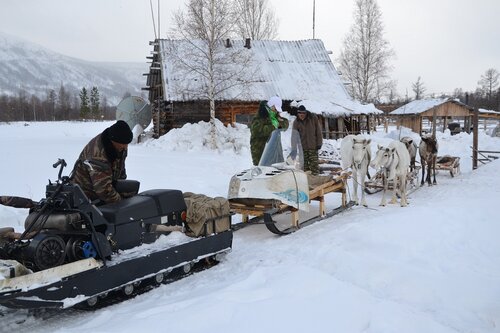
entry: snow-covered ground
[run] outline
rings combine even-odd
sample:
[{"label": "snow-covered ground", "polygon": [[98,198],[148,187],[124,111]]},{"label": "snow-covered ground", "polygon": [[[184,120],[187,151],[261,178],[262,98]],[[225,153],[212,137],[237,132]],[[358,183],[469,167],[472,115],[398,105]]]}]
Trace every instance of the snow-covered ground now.
[{"label": "snow-covered ground", "polygon": [[[26,318],[26,310],[10,312],[0,319],[0,332],[169,332],[375,332],[500,332],[500,222],[498,205],[500,201],[500,161],[494,161],[473,171],[471,157],[472,135],[439,133],[440,154],[461,157],[461,174],[454,178],[444,171],[439,172],[436,186],[424,186],[410,195],[408,208],[393,205],[379,207],[381,192],[367,196],[368,208],[357,207],[284,237],[274,236],[261,225],[251,226],[234,233],[233,250],[221,264],[118,304],[91,312],[66,312],[49,318],[29,317],[20,324],[15,320]],[[250,166],[249,131],[244,125],[233,129],[219,127],[221,149],[214,152],[203,147],[208,132],[206,126],[197,124],[177,130],[157,140],[150,140],[130,146],[127,167],[128,178],[141,180],[141,189],[172,188],[215,196],[226,196],[229,180],[233,174]],[[111,123],[94,123],[58,122],[0,124],[0,195],[18,195],[38,200],[43,197],[47,180],[57,177],[52,165],[59,157],[68,161],[68,172],[84,145]],[[0,206],[0,227],[12,226],[21,231],[27,211]],[[479,140],[480,149],[500,151],[500,139],[490,137],[481,130]],[[389,133],[377,132],[371,135],[373,152],[377,143],[385,144],[399,135],[398,130]],[[340,194],[326,195],[326,204],[331,208],[338,206]],[[338,141],[329,141],[323,146],[332,149],[339,146]]]}]

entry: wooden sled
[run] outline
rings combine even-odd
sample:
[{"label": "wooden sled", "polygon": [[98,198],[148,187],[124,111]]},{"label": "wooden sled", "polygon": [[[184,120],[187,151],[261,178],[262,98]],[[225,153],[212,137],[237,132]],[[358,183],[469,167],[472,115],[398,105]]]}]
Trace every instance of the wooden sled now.
[{"label": "wooden sled", "polygon": [[445,155],[443,156],[438,156],[436,160],[436,170],[445,170],[450,172],[451,177],[453,177],[459,174],[460,172],[460,157],[454,157],[449,155]]},{"label": "wooden sled", "polygon": [[[373,194],[382,191],[384,188],[384,179],[382,171],[378,171],[372,178],[365,182],[365,193],[369,194]],[[408,172],[406,181],[407,183],[407,194],[414,192],[418,187],[417,185],[418,181],[418,177],[421,166],[416,165],[413,171]],[[393,190],[394,186],[392,179],[388,184],[388,190]]]},{"label": "wooden sled", "polygon": [[[237,230],[252,224],[265,224],[270,231],[281,236],[293,232],[306,224],[311,224],[310,220],[314,219],[318,220],[330,215],[326,212],[324,198],[326,194],[334,192],[342,194],[342,208],[347,208],[348,206],[346,199],[346,183],[349,173],[342,173],[334,176],[331,180],[321,184],[310,186],[309,197],[310,201],[319,201],[319,207],[318,215],[304,222],[299,222],[299,210],[293,207],[287,205],[277,200],[257,199],[229,199],[231,213],[242,215],[242,222],[233,225],[233,230]],[[285,213],[290,212],[291,218],[290,225],[285,228],[280,229],[272,219],[272,216]]]}]

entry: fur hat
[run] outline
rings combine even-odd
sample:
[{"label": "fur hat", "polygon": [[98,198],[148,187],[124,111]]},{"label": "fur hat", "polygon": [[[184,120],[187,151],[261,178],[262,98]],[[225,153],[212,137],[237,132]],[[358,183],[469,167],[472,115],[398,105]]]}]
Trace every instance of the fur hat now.
[{"label": "fur hat", "polygon": [[133,137],[133,134],[129,126],[126,122],[122,120],[118,120],[117,122],[108,128],[109,138],[112,141],[123,144],[128,144],[132,141]]},{"label": "fur hat", "polygon": [[282,112],[282,101],[280,97],[276,96],[272,96],[268,101],[267,104],[269,107],[273,107],[274,106],[278,112]]}]

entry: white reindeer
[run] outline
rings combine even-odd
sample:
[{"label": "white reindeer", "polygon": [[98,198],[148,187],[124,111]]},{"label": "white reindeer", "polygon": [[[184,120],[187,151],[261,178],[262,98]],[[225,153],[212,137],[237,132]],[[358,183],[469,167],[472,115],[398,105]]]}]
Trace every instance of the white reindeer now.
[{"label": "white reindeer", "polygon": [[392,180],[394,185],[392,199],[390,203],[394,204],[397,203],[397,194],[399,194],[401,198],[401,207],[407,206],[406,187],[406,181],[408,170],[410,163],[410,156],[404,143],[394,140],[386,147],[379,145],[375,158],[371,163],[371,166],[377,170],[381,169],[384,176],[384,188],[380,205],[385,207],[386,203],[385,195],[388,187],[389,180]]},{"label": "white reindeer", "polygon": [[352,168],[353,187],[354,197],[354,201],[356,205],[359,204],[357,192],[358,185],[361,185],[361,204],[366,207],[367,206],[365,198],[365,177],[368,171],[368,166],[371,159],[371,153],[370,140],[361,135],[347,135],[341,142],[340,152],[341,154],[341,163],[343,169]]}]

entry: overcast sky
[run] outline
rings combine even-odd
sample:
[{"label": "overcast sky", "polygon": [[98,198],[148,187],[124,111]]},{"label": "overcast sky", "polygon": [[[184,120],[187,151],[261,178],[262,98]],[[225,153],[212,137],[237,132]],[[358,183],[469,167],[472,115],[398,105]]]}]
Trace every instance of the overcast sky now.
[{"label": "overcast sky", "polygon": [[[398,92],[403,96],[407,93],[413,98],[411,86],[420,77],[426,88],[426,93],[452,92],[455,87],[474,91],[480,78],[489,67],[500,71],[500,0],[378,0],[385,28],[385,37],[397,55],[392,62],[394,69],[391,75],[398,81]],[[145,62],[151,48],[148,43],[154,36],[150,0],[0,0],[0,31],[34,42],[59,53],[87,60],[98,61],[124,61]],[[338,58],[343,40],[353,22],[354,0],[316,0],[316,38],[322,39],[326,47],[333,52],[333,59]],[[295,40],[312,38],[312,16],[313,0],[268,0],[280,21],[279,40]],[[184,0],[160,0],[160,28],[162,38],[169,29],[172,22],[171,16],[173,11],[183,7]],[[156,11],[158,0],[151,0]]]}]

